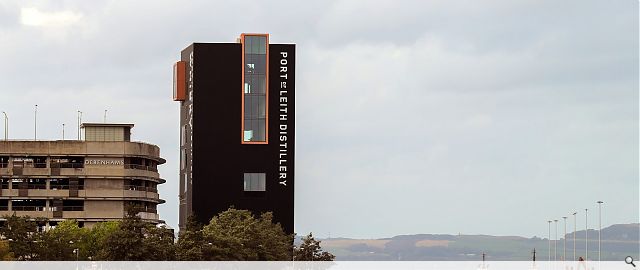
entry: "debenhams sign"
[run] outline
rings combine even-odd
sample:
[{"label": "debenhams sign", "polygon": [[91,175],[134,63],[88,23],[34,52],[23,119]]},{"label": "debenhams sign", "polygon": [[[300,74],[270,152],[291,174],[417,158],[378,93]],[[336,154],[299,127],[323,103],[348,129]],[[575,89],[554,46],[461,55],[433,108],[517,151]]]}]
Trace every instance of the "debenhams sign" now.
[{"label": "debenhams sign", "polygon": [[117,166],[124,165],[124,160],[120,159],[85,159],[85,165],[89,165],[106,166]]}]

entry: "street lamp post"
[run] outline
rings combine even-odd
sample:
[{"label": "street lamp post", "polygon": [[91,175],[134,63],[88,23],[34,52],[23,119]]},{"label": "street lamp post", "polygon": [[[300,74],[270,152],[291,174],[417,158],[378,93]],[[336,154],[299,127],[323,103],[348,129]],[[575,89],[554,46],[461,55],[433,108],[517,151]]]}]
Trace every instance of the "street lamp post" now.
[{"label": "street lamp post", "polygon": [[38,105],[35,105],[34,118],[34,141],[38,140],[37,139],[37,111]]},{"label": "street lamp post", "polygon": [[585,261],[587,261],[588,257],[588,209],[585,209]]},{"label": "street lamp post", "polygon": [[573,242],[573,260],[576,261],[576,241],[577,225],[576,218],[577,212],[575,212],[572,214],[574,217],[574,225]]},{"label": "street lamp post", "polygon": [[567,236],[566,228],[567,230],[566,223],[567,217],[565,216],[563,217],[562,217],[564,221],[564,232],[563,237],[564,235],[563,247],[563,261],[566,261],[566,234]]},{"label": "street lamp post", "polygon": [[78,130],[77,130],[78,132],[77,137],[78,135],[78,140],[81,140],[81,128],[82,112],[79,110],[77,111],[78,115],[78,124],[77,126]]},{"label": "street lamp post", "polygon": [[9,140],[8,139],[8,118],[6,112],[2,111],[4,112],[2,112],[4,116],[4,129],[5,141]]},{"label": "street lamp post", "polygon": [[557,225],[558,219],[554,220],[555,226],[554,249],[554,260],[557,261],[557,244],[558,240],[557,229]]},{"label": "street lamp post", "polygon": [[550,235],[551,227],[551,220],[549,220],[548,223],[548,254],[549,258],[548,261],[551,261],[551,233]]},{"label": "street lamp post", "polygon": [[600,262],[601,260],[601,232],[602,228],[601,215],[601,207],[603,203],[603,201],[597,201],[599,208],[599,226],[598,243],[598,258]]}]

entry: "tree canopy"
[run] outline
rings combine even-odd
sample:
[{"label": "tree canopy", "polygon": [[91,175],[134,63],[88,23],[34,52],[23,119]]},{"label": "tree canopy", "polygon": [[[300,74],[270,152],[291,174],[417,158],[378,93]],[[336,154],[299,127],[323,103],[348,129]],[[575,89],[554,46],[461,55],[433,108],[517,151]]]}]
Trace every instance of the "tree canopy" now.
[{"label": "tree canopy", "polygon": [[80,228],[76,220],[66,220],[47,230],[38,231],[37,221],[32,220],[28,217],[8,216],[4,227],[0,227],[0,234],[6,240],[0,240],[0,260],[97,260],[118,261],[171,260],[194,261],[227,261],[231,260],[248,261],[282,261],[291,260],[293,254],[296,260],[333,260],[334,256],[321,250],[319,241],[315,240],[311,234],[304,238],[300,247],[294,247],[293,242],[294,236],[285,233],[281,225],[273,222],[273,215],[269,212],[256,216],[249,211],[236,209],[232,207],[212,218],[207,225],[200,224],[191,216],[186,225],[186,229],[181,231],[176,243],[173,231],[144,221],[136,213],[135,209],[129,211],[123,220],[98,223],[90,228]]},{"label": "tree canopy", "polygon": [[335,258],[335,256],[329,252],[323,251],[320,245],[321,241],[317,240],[316,241],[311,232],[308,235],[302,238],[302,242],[299,247],[294,248],[294,260],[299,261],[333,261]]}]

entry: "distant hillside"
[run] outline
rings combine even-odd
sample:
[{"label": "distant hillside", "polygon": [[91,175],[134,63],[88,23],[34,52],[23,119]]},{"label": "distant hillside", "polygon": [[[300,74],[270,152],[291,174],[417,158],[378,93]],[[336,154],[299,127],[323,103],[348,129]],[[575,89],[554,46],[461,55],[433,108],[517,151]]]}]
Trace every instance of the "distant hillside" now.
[{"label": "distant hillside", "polygon": [[[486,253],[486,260],[500,260],[504,261],[517,260],[531,260],[535,247],[537,260],[544,261],[548,259],[548,239],[535,237],[529,238],[514,236],[464,235],[444,235],[420,234],[418,235],[401,235],[390,238],[376,239],[356,239],[340,238],[322,239],[322,248],[336,255],[336,260],[415,260],[419,261],[444,260],[482,260],[482,254]],[[602,229],[602,260],[621,260],[628,255],[640,255],[640,224],[623,224],[613,225]],[[589,260],[597,258],[598,230],[588,230]],[[584,256],[585,246],[585,230],[576,232],[576,250],[577,256]],[[567,259],[573,259],[573,233],[567,235]],[[564,240],[560,239],[557,244],[558,250],[558,261],[562,257]]]}]

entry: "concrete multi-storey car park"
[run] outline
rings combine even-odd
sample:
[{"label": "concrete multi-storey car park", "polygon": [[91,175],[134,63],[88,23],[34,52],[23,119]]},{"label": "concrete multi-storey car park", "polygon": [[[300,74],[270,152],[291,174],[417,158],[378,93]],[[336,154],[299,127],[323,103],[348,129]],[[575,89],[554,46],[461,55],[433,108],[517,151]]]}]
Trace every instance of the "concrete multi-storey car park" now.
[{"label": "concrete multi-storey car park", "polygon": [[96,124],[86,123],[81,126],[85,132],[85,140],[66,140],[48,141],[20,140],[0,141],[0,223],[4,222],[2,216],[9,215],[28,216],[35,219],[44,218],[45,222],[41,222],[40,226],[53,226],[64,219],[76,219],[80,225],[90,227],[97,222],[123,219],[129,205],[138,207],[140,217],[152,223],[161,223],[156,208],[158,204],[165,203],[159,196],[156,186],[165,182],[157,173],[157,166],[166,162],[159,156],[159,147],[147,143],[130,141],[130,130],[133,124]]}]

